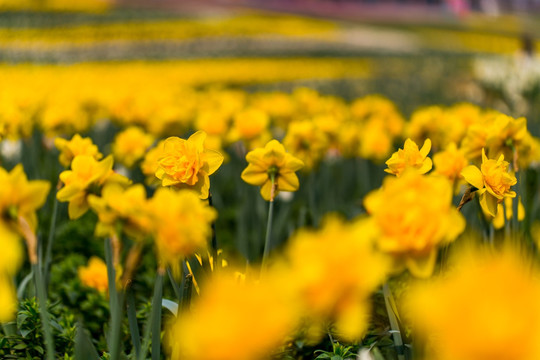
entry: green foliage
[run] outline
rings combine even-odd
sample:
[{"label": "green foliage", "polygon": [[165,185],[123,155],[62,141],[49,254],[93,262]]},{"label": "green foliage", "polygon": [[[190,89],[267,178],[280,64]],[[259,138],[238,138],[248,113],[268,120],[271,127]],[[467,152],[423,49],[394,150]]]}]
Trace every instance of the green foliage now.
[{"label": "green foliage", "polygon": [[321,350],[316,350],[314,354],[320,354],[314,359],[322,359],[339,360],[343,360],[355,358],[355,354],[351,350],[354,346],[347,346],[343,345],[338,342],[333,342],[332,345],[333,349],[332,352]]},{"label": "green foliage", "polygon": [[[44,343],[41,328],[41,323],[38,304],[35,298],[33,297],[21,301],[17,315],[16,322],[6,325],[12,328],[16,323],[16,330],[13,334],[7,335],[5,329],[3,334],[0,334],[0,355],[2,359],[44,359]],[[73,359],[76,328],[74,316],[67,308],[59,304],[49,305],[50,323],[53,330],[54,340],[59,349],[63,349],[57,355],[57,359]]]}]

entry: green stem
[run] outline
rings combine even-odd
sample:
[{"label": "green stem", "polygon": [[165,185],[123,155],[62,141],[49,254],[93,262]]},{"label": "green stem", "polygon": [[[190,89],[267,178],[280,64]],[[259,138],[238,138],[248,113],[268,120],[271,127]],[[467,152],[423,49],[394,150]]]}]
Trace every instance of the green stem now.
[{"label": "green stem", "polygon": [[43,270],[44,278],[48,285],[49,281],[49,272],[50,266],[52,259],[52,251],[55,233],[56,224],[58,208],[58,201],[55,193],[54,197],[54,201],[51,220],[47,242],[46,252],[45,257],[44,269]]},{"label": "green stem", "polygon": [[390,323],[394,345],[396,349],[397,355],[398,360],[405,360],[403,340],[402,339],[398,321],[393,309],[392,305],[393,299],[388,283],[383,284],[383,291],[385,303],[386,308]]},{"label": "green stem", "polygon": [[152,308],[145,328],[144,337],[142,345],[142,351],[139,353],[138,360],[145,360],[150,340],[150,335],[152,332],[152,359],[159,359],[160,353],[160,344],[161,322],[162,292],[164,270],[158,270],[154,287],[154,292],[152,302]]},{"label": "green stem", "polygon": [[119,295],[116,286],[116,270],[113,263],[113,253],[111,239],[107,238],[105,242],[105,255],[107,267],[110,314],[109,347],[111,359],[118,359],[120,352],[120,334],[121,328],[122,310],[120,306]]},{"label": "green stem", "polygon": [[136,314],[136,310],[135,299],[132,288],[128,288],[126,293],[127,297],[127,311],[129,327],[132,341],[133,347],[135,354],[135,359],[140,355],[141,349],[140,337]]},{"label": "green stem", "polygon": [[40,311],[40,316],[45,340],[46,350],[46,356],[47,360],[55,360],[55,354],[54,343],[51,326],[50,325],[49,314],[47,308],[47,297],[45,287],[45,283],[43,282],[42,275],[39,264],[34,262],[32,265],[32,269],[34,276],[34,278]]},{"label": "green stem", "polygon": [[269,206],[267,223],[265,241],[262,262],[261,269],[261,273],[264,273],[266,271],[267,263],[267,259],[270,251],[270,247],[271,241],[273,216],[274,206],[275,177],[273,174],[271,177],[272,194],[269,202]]},{"label": "green stem", "polygon": [[182,297],[182,295],[180,287],[174,278],[174,277],[171,271],[170,267],[167,267],[167,270],[166,270],[171,284],[173,288],[175,294],[178,300],[181,301]]},{"label": "green stem", "polygon": [[153,311],[152,320],[152,360],[160,360],[161,339],[162,297],[162,289],[163,285],[164,269],[159,269],[156,281],[157,285],[154,294],[152,305],[152,313]]}]

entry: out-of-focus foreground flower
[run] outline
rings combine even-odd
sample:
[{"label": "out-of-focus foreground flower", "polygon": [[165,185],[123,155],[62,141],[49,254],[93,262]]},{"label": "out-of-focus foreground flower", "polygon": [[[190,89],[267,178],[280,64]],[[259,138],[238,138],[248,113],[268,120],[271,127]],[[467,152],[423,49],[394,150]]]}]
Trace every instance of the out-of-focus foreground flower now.
[{"label": "out-of-focus foreground flower", "polygon": [[266,279],[256,283],[239,281],[231,274],[222,273],[204,288],[202,295],[191,311],[180,314],[177,321],[168,331],[166,340],[170,353],[170,359],[211,360],[254,360],[268,358],[290,333],[296,324],[297,311],[287,292],[281,284],[282,279]]},{"label": "out-of-focus foreground flower", "polygon": [[273,201],[276,195],[281,191],[296,191],[299,186],[298,176],[294,173],[304,166],[303,162],[290,154],[285,152],[284,146],[276,140],[272,140],[263,148],[258,148],[250,152],[246,155],[246,159],[249,163],[246,169],[242,172],[241,178],[250,185],[261,186],[260,192],[263,198],[268,201]]},{"label": "out-of-focus foreground flower", "polygon": [[194,191],[188,190],[175,191],[167,188],[159,188],[149,202],[149,209],[154,220],[155,240],[159,259],[163,265],[177,266],[180,259],[192,255],[197,251],[205,251],[211,232],[211,223],[217,218],[217,212],[205,202],[200,199]]},{"label": "out-of-focus foreground flower", "polygon": [[15,314],[17,301],[13,284],[11,280],[21,266],[23,257],[23,248],[18,235],[6,228],[4,224],[0,224],[0,247],[2,250],[0,253],[0,323],[3,323],[12,320]]},{"label": "out-of-focus foreground flower", "polygon": [[350,223],[345,223],[336,216],[325,218],[324,226],[318,231],[300,230],[292,239],[286,254],[288,267],[284,275],[294,284],[302,305],[303,314],[309,321],[316,332],[324,333],[324,324],[330,321],[335,322],[339,335],[349,339],[360,339],[368,327],[370,307],[370,296],[385,279],[390,266],[390,259],[373,248],[373,231],[363,218]]},{"label": "out-of-focus foreground flower", "polygon": [[487,359],[510,360],[531,360],[540,358],[540,311],[538,307],[540,300],[540,283],[538,270],[532,262],[514,250],[499,252],[477,250],[457,257],[449,273],[429,283],[418,285],[411,293],[408,300],[407,312],[417,333],[426,343],[426,360],[472,360]]},{"label": "out-of-focus foreground flower", "polygon": [[451,183],[444,177],[422,175],[415,171],[407,171],[400,178],[390,177],[385,178],[382,188],[368,194],[364,200],[364,204],[375,228],[378,232],[377,245],[379,249],[394,256],[398,264],[404,264],[414,276],[427,277],[431,275],[436,261],[438,247],[454,240],[465,229],[465,221],[463,217],[451,204],[453,193]]}]

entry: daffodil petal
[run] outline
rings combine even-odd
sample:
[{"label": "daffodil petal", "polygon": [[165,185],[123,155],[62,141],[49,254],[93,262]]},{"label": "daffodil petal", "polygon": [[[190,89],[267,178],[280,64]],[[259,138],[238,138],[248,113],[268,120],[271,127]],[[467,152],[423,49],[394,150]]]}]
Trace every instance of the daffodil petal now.
[{"label": "daffodil petal", "polygon": [[195,147],[199,152],[203,152],[204,148],[204,142],[207,136],[206,132],[202,131],[197,131],[189,137],[187,141],[192,143],[196,146]]},{"label": "daffodil petal", "polygon": [[[261,188],[260,193],[264,200],[269,201],[271,200],[271,194],[272,186],[271,181],[266,181]],[[277,193],[273,195],[277,195]]]},{"label": "daffodil petal", "polygon": [[480,195],[479,200],[480,204],[484,211],[488,214],[494,217],[497,215],[497,199],[494,197],[488,192],[484,192]]},{"label": "daffodil petal", "polygon": [[222,154],[217,151],[208,149],[204,151],[205,157],[205,159],[208,165],[208,175],[210,175],[214,173],[220,167],[223,162],[224,158]]},{"label": "daffodil petal", "polygon": [[251,164],[249,164],[244,170],[241,175],[242,180],[249,184],[257,186],[263,185],[265,182],[269,180],[269,177],[267,172],[260,171],[259,169]]},{"label": "daffodil petal", "polygon": [[288,173],[280,173],[277,179],[277,186],[280,191],[294,191],[298,190],[299,186],[299,181],[297,176],[294,172],[290,172]]},{"label": "daffodil petal", "polygon": [[433,164],[431,159],[430,158],[426,158],[423,163],[421,167],[418,170],[420,174],[424,174],[428,172],[432,169]]},{"label": "daffodil petal", "polygon": [[466,181],[478,189],[480,189],[484,188],[484,182],[482,172],[477,167],[473,165],[469,165],[462,170],[461,174]]},{"label": "daffodil petal", "polygon": [[419,152],[423,157],[427,157],[431,149],[431,140],[428,138],[427,138],[424,143],[422,147]]}]

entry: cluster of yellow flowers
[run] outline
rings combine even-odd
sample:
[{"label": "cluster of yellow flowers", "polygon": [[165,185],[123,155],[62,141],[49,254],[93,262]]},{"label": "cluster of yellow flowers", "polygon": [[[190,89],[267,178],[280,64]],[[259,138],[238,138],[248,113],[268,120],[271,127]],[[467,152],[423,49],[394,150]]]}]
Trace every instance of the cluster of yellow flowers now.
[{"label": "cluster of yellow flowers", "polygon": [[[98,120],[111,119],[122,125],[138,125],[155,135],[178,135],[196,123],[217,128],[208,118],[222,118],[227,124],[239,112],[247,107],[251,101],[245,92],[212,88],[202,91],[196,91],[191,87],[212,84],[248,84],[321,78],[322,73],[325,79],[345,78],[367,78],[370,72],[369,61],[362,59],[311,59],[307,58],[275,59],[248,59],[177,60],[163,63],[137,62],[115,63],[89,63],[75,64],[68,67],[53,65],[0,65],[0,81],[6,90],[0,91],[0,129],[3,137],[15,139],[29,136],[36,126],[49,136],[70,135],[87,131]],[[270,94],[260,99],[252,99],[255,106],[272,117],[276,117],[281,113],[285,118],[303,111],[302,104],[284,94]],[[316,98],[301,96],[317,108],[309,113],[315,115],[322,112]],[[249,113],[243,119],[255,116]],[[210,129],[200,128],[211,134]]]},{"label": "cluster of yellow flowers", "polygon": [[[225,37],[273,35],[302,38],[317,38],[332,39],[336,37],[337,25],[330,21],[319,19],[274,13],[266,13],[262,14],[253,13],[226,17],[221,16],[200,18],[196,17],[176,19],[172,18],[160,19],[153,19],[107,22],[99,22],[91,24],[72,25],[68,27],[42,27],[38,28],[18,27],[0,27],[0,46],[5,46],[11,48],[32,48],[37,49],[72,46],[89,45],[107,41],[154,41],[181,40],[214,37]],[[41,2],[44,9],[51,10],[82,10],[90,4],[106,6],[112,0],[82,0],[74,4],[65,0],[47,0]],[[0,11],[7,6],[7,2],[18,4],[22,7],[29,3],[34,2],[36,9],[40,1],[34,0],[0,0]]]},{"label": "cluster of yellow flowers", "polygon": [[11,11],[16,10],[21,11],[55,11],[100,12],[107,10],[112,6],[113,0],[84,0],[73,2],[74,1],[58,0],[47,0],[43,1],[31,0],[0,0],[0,11],[10,10]]},{"label": "cluster of yellow flowers", "polygon": [[[462,202],[478,196],[480,206],[494,222],[509,215],[501,211],[503,203],[509,211],[517,203],[516,173],[540,158],[539,142],[527,130],[526,121],[464,103],[449,107],[434,106],[417,110],[407,123],[391,101],[379,95],[355,99],[352,103],[302,87],[291,94],[273,93],[249,94],[241,90],[215,89],[185,91],[184,106],[173,103],[173,96],[165,100],[173,107],[160,108],[155,96],[148,99],[114,97],[105,108],[100,99],[87,108],[85,131],[103,115],[122,126],[111,145],[112,154],[105,157],[91,139],[82,137],[73,118],[55,115],[45,104],[11,103],[18,111],[12,128],[4,127],[7,136],[29,135],[27,110],[49,124],[47,135],[76,133],[70,138],[56,137],[54,142],[65,170],[59,176],[61,185],[56,196],[59,202],[68,202],[69,217],[76,220],[90,210],[98,215],[96,235],[111,238],[113,262],[124,289],[130,282],[144,243],[152,239],[161,276],[167,267],[174,270],[188,257],[206,253],[217,213],[211,205],[211,177],[226,160],[222,150],[228,146],[246,159],[247,166],[240,176],[246,183],[260,187],[261,196],[269,202],[269,228],[274,201],[279,192],[296,191],[299,187],[298,170],[313,171],[327,157],[361,157],[376,162],[386,161],[388,175],[380,187],[362,199],[366,214],[347,222],[334,215],[326,218],[319,230],[300,229],[289,240],[281,257],[273,258],[269,268],[265,267],[266,247],[260,279],[247,275],[242,279],[222,269],[213,269],[213,278],[196,285],[201,297],[166,330],[167,348],[172,359],[255,359],[267,356],[299,331],[317,341],[330,325],[342,340],[359,340],[367,332],[371,311],[371,297],[388,278],[407,269],[414,278],[431,278],[441,249],[448,247],[465,231],[465,219],[451,199],[468,183]],[[493,268],[493,273],[508,272],[518,280],[512,291],[524,291],[536,302],[538,284],[523,274],[506,253],[469,260],[461,256],[457,266],[431,288],[420,286],[407,301],[419,333],[437,332],[444,340],[425,338],[429,353],[434,359],[467,358],[489,358],[479,344],[445,353],[446,342],[459,336],[455,319],[440,314],[467,304],[464,298],[449,296],[455,291],[481,291],[473,288],[481,273]],[[0,322],[13,318],[14,292],[10,279],[21,264],[20,236],[25,238],[31,263],[37,263],[35,236],[36,210],[44,203],[50,184],[38,181],[28,181],[20,165],[8,172],[0,168],[3,186],[0,198],[2,244],[9,250],[2,254],[0,272]],[[502,321],[483,337],[472,334],[487,315],[480,312],[470,316],[471,338],[485,344],[500,338],[505,345],[516,340],[503,331],[513,303],[499,293],[485,292],[499,299],[489,309],[501,312]],[[78,270],[82,284],[103,291],[110,287],[105,264],[95,257]],[[160,187],[148,197],[146,187],[113,170],[115,160],[129,169],[139,165],[150,186]],[[524,336],[524,327],[518,323],[509,335]],[[130,248],[121,247],[125,235],[132,240]],[[186,139],[171,135],[196,130]],[[393,153],[394,144],[406,138],[401,149]],[[427,298],[441,299],[437,304],[424,304]],[[470,280],[459,267],[464,266],[472,275]],[[472,303],[470,313],[477,311],[477,304]],[[162,121],[153,121],[156,113]],[[120,257],[123,248],[129,254]]]}]

